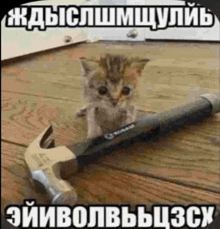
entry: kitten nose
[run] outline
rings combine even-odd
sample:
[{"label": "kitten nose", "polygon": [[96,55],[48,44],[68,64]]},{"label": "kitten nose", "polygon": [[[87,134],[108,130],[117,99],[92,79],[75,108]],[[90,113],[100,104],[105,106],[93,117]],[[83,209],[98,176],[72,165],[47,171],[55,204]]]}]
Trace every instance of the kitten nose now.
[{"label": "kitten nose", "polygon": [[112,103],[114,106],[118,103],[118,99],[112,99]]}]

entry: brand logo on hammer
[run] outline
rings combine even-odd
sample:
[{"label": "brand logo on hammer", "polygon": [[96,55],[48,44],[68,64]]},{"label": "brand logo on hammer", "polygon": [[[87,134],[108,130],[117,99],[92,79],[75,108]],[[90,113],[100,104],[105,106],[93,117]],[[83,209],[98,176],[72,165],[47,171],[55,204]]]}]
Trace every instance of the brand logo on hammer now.
[{"label": "brand logo on hammer", "polygon": [[134,128],[136,126],[133,124],[130,125],[125,127],[110,133],[106,133],[104,136],[104,138],[108,139],[109,140],[113,139],[114,137],[122,133]]}]

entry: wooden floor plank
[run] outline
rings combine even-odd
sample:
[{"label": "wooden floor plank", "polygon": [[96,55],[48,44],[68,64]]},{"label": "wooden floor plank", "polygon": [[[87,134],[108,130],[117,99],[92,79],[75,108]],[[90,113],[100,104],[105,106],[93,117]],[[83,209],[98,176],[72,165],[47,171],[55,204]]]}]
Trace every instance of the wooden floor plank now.
[{"label": "wooden floor plank", "polygon": [[57,127],[55,132],[62,132],[57,139],[57,145],[61,144],[65,144],[69,143],[74,140],[82,141],[86,136],[86,124],[85,120],[75,118],[75,113],[78,107],[71,101],[57,100],[49,98],[38,96],[33,96],[14,93],[4,92],[2,94],[2,139],[20,144],[28,145],[41,131],[49,125],[52,124]]},{"label": "wooden floor plank", "polygon": [[[40,71],[58,73],[62,73],[66,74],[68,71],[67,67],[73,72],[72,64],[77,61],[82,57],[87,57],[89,58],[98,56],[107,53],[122,54],[134,57],[138,56],[141,58],[149,57],[152,61],[152,65],[154,62],[157,66],[162,65],[186,67],[206,69],[215,69],[219,67],[219,61],[218,63],[220,45],[217,43],[192,43],[178,42],[180,43],[172,42],[98,42],[94,43],[85,43],[67,46],[60,49],[51,50],[41,55],[41,53],[18,59],[13,64],[14,67],[31,69],[35,71]],[[160,64],[157,64],[158,60]]]},{"label": "wooden floor plank", "polygon": [[[93,163],[84,168],[84,170],[79,172],[68,181],[75,187],[79,197],[77,203],[90,204],[114,204],[129,204],[133,206],[137,204],[145,204],[149,206],[153,204],[173,204],[175,203],[187,205],[192,203],[203,204],[207,203],[219,205],[219,194],[194,188],[190,188],[164,181],[122,171],[105,166],[98,163]],[[3,165],[1,169],[2,179],[2,211],[8,204],[22,204],[23,199],[36,199],[39,204],[48,204],[49,200],[48,196],[37,192],[31,184],[29,177],[28,170],[23,157],[26,148],[2,142],[2,157]]]},{"label": "wooden floor plank", "polygon": [[[194,96],[197,96],[203,93],[215,93],[219,91],[218,80],[218,71],[214,70],[195,70],[173,67],[162,67],[158,66],[156,67],[148,66],[145,71],[139,85],[139,95],[135,102],[140,109],[146,110],[145,109],[158,112],[161,111],[166,110],[178,105],[184,101]],[[86,102],[81,98],[82,86],[82,78],[79,74],[80,63],[75,75],[65,75],[38,72],[34,72],[27,70],[19,74],[3,73],[2,84],[2,91],[13,92],[30,95],[34,95],[51,98],[69,100],[78,103],[78,107],[83,105]]]}]

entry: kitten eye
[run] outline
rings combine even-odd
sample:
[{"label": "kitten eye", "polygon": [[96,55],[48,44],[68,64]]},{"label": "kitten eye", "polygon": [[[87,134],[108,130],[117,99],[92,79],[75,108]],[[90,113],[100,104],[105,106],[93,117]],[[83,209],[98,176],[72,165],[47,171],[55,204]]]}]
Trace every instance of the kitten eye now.
[{"label": "kitten eye", "polygon": [[98,92],[99,92],[100,95],[103,95],[107,93],[108,89],[104,86],[103,86],[101,87],[100,87]]},{"label": "kitten eye", "polygon": [[122,94],[127,95],[130,93],[131,89],[128,87],[126,86],[122,88]]}]

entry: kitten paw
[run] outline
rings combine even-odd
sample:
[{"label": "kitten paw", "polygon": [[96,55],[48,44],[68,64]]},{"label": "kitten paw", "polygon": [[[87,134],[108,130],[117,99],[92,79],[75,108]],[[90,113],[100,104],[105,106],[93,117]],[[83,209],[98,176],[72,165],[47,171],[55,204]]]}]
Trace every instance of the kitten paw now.
[{"label": "kitten paw", "polygon": [[85,117],[87,113],[87,108],[83,108],[85,107],[82,108],[77,111],[76,112],[75,116],[78,118],[81,117]]}]

